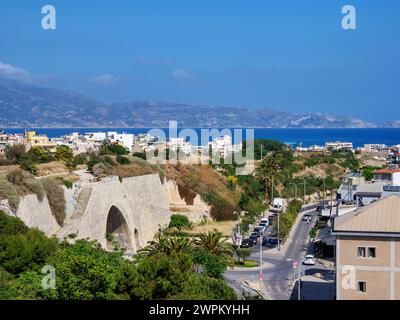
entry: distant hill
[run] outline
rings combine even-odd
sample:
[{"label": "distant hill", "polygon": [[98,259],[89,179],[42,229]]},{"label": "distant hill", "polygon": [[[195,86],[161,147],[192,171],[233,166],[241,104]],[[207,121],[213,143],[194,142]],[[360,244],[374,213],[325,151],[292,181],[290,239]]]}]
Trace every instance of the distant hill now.
[{"label": "distant hill", "polygon": [[0,127],[167,127],[170,120],[177,120],[179,127],[245,127],[268,128],[360,128],[375,127],[376,125],[357,119],[344,116],[326,115],[318,113],[306,114],[297,114],[263,109],[251,110],[244,108],[234,108],[207,106],[200,106],[177,103],[167,103],[147,101],[140,101],[112,104],[107,104],[93,99],[73,91],[45,88],[36,86],[15,80],[0,78]]}]

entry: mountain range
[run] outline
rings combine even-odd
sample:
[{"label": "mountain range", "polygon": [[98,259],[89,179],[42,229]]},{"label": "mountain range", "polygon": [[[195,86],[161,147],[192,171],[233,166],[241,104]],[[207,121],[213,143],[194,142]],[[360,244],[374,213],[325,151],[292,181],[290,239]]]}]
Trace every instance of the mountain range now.
[{"label": "mountain range", "polygon": [[395,121],[382,125],[375,124],[346,116],[328,115],[319,113],[299,114],[263,109],[234,108],[210,106],[202,106],[178,103],[168,103],[149,101],[138,101],[122,103],[104,103],[73,91],[48,88],[37,86],[17,80],[5,78],[0,78],[0,127],[6,128],[47,127],[119,127],[168,127],[169,121],[174,120],[178,122],[179,127],[216,127],[221,128],[225,127],[280,128],[368,128],[384,126],[391,127],[400,127],[400,121]]}]

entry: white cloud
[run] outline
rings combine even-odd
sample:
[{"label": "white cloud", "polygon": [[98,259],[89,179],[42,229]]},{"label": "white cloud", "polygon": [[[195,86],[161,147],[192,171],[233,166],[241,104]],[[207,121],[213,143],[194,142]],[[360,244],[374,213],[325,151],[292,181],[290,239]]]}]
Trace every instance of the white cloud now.
[{"label": "white cloud", "polygon": [[192,75],[190,73],[183,69],[175,69],[174,71],[173,69],[172,76],[176,79],[186,80],[189,79],[193,79]]},{"label": "white cloud", "polygon": [[119,80],[119,77],[111,75],[112,74],[104,74],[92,78],[89,80],[90,82],[102,85],[108,85],[114,83]]},{"label": "white cloud", "polygon": [[15,67],[11,65],[0,62],[0,76],[16,80],[24,81],[25,82],[31,82],[29,83],[35,82],[38,80],[42,80],[48,77],[45,76],[37,75],[29,72],[21,68]]}]

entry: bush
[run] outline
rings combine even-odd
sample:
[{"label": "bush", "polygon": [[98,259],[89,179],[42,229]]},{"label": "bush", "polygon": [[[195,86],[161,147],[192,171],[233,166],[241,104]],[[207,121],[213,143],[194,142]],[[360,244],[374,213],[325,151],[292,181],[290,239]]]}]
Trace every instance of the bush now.
[{"label": "bush", "polygon": [[233,289],[224,282],[224,280],[220,279],[213,278],[202,275],[196,274],[192,274],[189,278],[187,282],[182,291],[175,296],[175,299],[180,300],[236,300],[237,298],[235,293]]},{"label": "bush", "polygon": [[12,209],[17,210],[20,200],[20,198],[16,189],[13,184],[12,184],[7,180],[3,179],[0,179],[0,199],[7,199],[9,205]]},{"label": "bush", "polygon": [[63,225],[66,215],[65,211],[66,205],[65,197],[63,188],[55,180],[50,178],[45,178],[47,179],[42,179],[43,186],[45,190],[50,207],[53,215],[61,227]]},{"label": "bush", "polygon": [[73,187],[73,182],[69,181],[70,180],[63,179],[62,181],[65,187],[69,189],[72,189]]},{"label": "bush", "polygon": [[12,217],[1,211],[0,212],[0,237],[6,235],[13,235],[26,233],[28,231],[28,227],[18,218]]},{"label": "bush", "polygon": [[34,146],[36,147],[32,147],[27,153],[28,158],[34,163],[41,163],[48,162],[51,158],[50,154],[44,148],[39,146]]},{"label": "bush", "polygon": [[127,155],[129,154],[129,150],[123,146],[122,146],[118,144],[114,144],[106,143],[101,146],[99,151],[100,155]]},{"label": "bush", "polygon": [[73,159],[73,153],[71,149],[68,146],[64,145],[60,145],[62,146],[57,146],[56,151],[54,156],[57,161],[71,162]]},{"label": "bush", "polygon": [[173,214],[171,217],[169,225],[170,228],[176,228],[180,231],[182,228],[186,228],[191,226],[191,224],[187,216],[179,214]]},{"label": "bush", "polygon": [[26,232],[27,233],[4,236],[0,236],[0,264],[4,270],[14,274],[18,274],[25,271],[32,270],[38,270],[43,267],[46,260],[55,252],[57,245],[57,240],[46,237],[44,233],[36,229],[31,229]]},{"label": "bush", "polygon": [[104,163],[100,162],[100,163],[95,164],[92,169],[92,174],[96,177],[102,177],[106,175],[107,171],[108,170],[106,165]]},{"label": "bush", "polygon": [[119,164],[123,165],[127,165],[131,163],[128,157],[120,155],[119,154],[116,158],[116,160]]},{"label": "bush", "polygon": [[34,162],[32,160],[28,159],[24,160],[23,159],[20,163],[20,167],[21,169],[26,171],[33,175],[36,175],[38,171],[38,169]]}]

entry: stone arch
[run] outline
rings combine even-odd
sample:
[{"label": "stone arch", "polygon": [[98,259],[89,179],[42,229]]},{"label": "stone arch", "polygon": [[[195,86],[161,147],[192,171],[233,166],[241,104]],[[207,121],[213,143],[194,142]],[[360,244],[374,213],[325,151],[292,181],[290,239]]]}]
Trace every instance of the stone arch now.
[{"label": "stone arch", "polygon": [[117,242],[121,247],[131,251],[132,245],[131,241],[129,228],[127,223],[122,213],[117,207],[113,205],[109,210],[107,215],[106,234],[107,245],[107,249],[113,249],[113,241]]},{"label": "stone arch", "polygon": [[134,233],[135,244],[136,250],[138,250],[142,248],[142,246],[140,240],[140,236],[139,232],[137,228],[135,228]]}]

